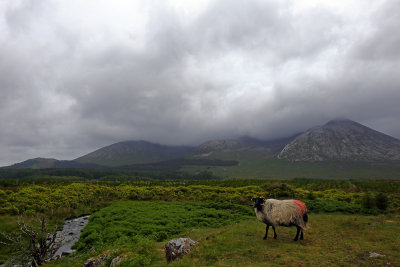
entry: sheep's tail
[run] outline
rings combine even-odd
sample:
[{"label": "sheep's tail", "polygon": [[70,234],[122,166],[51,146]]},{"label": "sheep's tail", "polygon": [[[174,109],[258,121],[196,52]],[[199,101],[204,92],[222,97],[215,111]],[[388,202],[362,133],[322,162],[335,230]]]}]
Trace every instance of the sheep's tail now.
[{"label": "sheep's tail", "polygon": [[308,221],[307,207],[306,207],[305,203],[302,202],[298,200],[294,200],[295,203],[297,207],[298,213],[301,217],[299,218],[302,218],[303,222],[301,222],[301,226],[302,228],[306,228],[306,225]]}]

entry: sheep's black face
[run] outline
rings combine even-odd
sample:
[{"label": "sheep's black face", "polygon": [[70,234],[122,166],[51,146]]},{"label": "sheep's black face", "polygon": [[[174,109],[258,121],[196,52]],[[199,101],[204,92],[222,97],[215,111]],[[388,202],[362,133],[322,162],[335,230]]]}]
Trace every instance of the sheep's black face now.
[{"label": "sheep's black face", "polygon": [[264,205],[265,199],[264,197],[254,197],[256,198],[251,199],[255,202],[253,206],[255,208],[257,208],[257,210],[261,211]]}]

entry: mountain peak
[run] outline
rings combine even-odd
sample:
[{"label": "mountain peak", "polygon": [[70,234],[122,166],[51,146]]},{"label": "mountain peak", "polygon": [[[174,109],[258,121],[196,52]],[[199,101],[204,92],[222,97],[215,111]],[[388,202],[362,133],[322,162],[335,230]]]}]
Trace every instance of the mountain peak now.
[{"label": "mountain peak", "polygon": [[341,161],[347,160],[348,161],[373,162],[390,161],[396,161],[400,160],[400,141],[392,137],[376,131],[356,122],[346,119],[335,119],[321,126],[317,126],[310,129],[285,146],[285,148],[278,154],[278,158],[293,161],[326,161],[330,160]]}]

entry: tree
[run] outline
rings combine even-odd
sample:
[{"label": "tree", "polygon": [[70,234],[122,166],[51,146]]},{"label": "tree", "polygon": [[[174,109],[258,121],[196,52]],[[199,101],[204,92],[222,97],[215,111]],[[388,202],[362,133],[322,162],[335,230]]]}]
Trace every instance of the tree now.
[{"label": "tree", "polygon": [[33,266],[39,266],[52,257],[60,246],[61,240],[56,240],[56,234],[58,230],[57,225],[53,233],[48,233],[47,223],[45,217],[40,218],[38,221],[38,226],[31,226],[22,221],[18,221],[19,230],[19,234],[13,235],[1,233],[1,235],[5,241],[0,241],[0,244],[12,246],[13,251],[18,252],[18,256],[13,259],[13,261],[18,261],[24,263],[29,263]]}]

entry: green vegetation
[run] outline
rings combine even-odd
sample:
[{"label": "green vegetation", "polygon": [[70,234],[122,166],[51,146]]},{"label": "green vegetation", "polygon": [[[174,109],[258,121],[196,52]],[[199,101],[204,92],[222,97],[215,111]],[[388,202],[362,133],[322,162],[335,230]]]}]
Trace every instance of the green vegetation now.
[{"label": "green vegetation", "polygon": [[56,179],[60,180],[67,179],[112,180],[125,181],[149,179],[166,180],[230,179],[293,179],[297,178],[346,180],[351,179],[400,179],[400,164],[378,163],[332,162],[290,162],[279,160],[274,157],[266,155],[259,151],[241,151],[232,153],[224,152],[214,153],[206,158],[186,158],[143,164],[137,164],[110,168],[97,166],[101,169],[72,169],[68,167],[47,169],[0,169],[0,179],[19,179],[52,180]]},{"label": "green vegetation", "polygon": [[[292,239],[296,232],[294,228],[277,227],[278,240],[273,239],[271,234],[267,240],[261,240],[265,232],[265,227],[255,219],[244,221],[238,224],[214,229],[193,229],[184,233],[183,236],[189,236],[200,243],[193,252],[179,261],[170,264],[170,266],[277,266],[400,266],[398,247],[400,240],[400,218],[396,217],[329,214],[310,214],[308,229],[305,233],[303,241],[293,242]],[[376,252],[386,256],[379,258],[369,258],[369,252]],[[163,265],[161,251],[158,257],[159,261],[154,266]],[[160,243],[155,249],[160,249],[163,245]]]},{"label": "green vegetation", "polygon": [[194,173],[204,170],[210,171],[216,176],[224,178],[236,178],[241,179],[258,178],[281,179],[306,178],[319,179],[400,179],[400,164],[391,164],[344,162],[288,162],[283,160],[279,160],[274,157],[262,154],[262,152],[252,151],[234,152],[222,152],[214,153],[205,159],[219,159],[239,162],[237,166],[201,166],[196,164],[183,166],[180,170],[183,172]]},{"label": "green vegetation", "polygon": [[[67,176],[61,179],[14,179],[0,180],[0,232],[17,232],[19,216],[26,222],[32,221],[34,216],[44,215],[51,219],[51,225],[70,217],[93,213],[77,246],[77,255],[49,264],[53,266],[80,266],[89,258],[107,251],[111,256],[126,255],[123,266],[159,266],[165,263],[161,248],[167,239],[187,235],[201,243],[192,254],[175,265],[181,266],[228,265],[263,265],[266,260],[273,265],[300,265],[314,265],[320,262],[332,266],[335,262],[344,265],[381,265],[383,259],[369,259],[367,254],[371,250],[388,256],[384,259],[394,264],[398,263],[393,255],[395,241],[399,241],[400,180],[315,180],[305,179],[283,180],[160,180],[142,179],[113,181],[85,180],[78,176],[69,181]],[[269,198],[288,199],[295,198],[306,202],[310,213],[310,225],[305,240],[296,244],[292,242],[293,228],[278,228],[278,240],[262,241],[264,226],[256,220],[249,205],[251,197],[261,195]],[[9,248],[2,246],[0,250],[0,264],[11,257]],[[331,252],[328,246],[335,247]],[[322,259],[323,255],[328,255],[326,259]]]},{"label": "green vegetation", "polygon": [[[396,267],[400,262],[398,256],[398,243],[400,239],[400,218],[396,217],[376,216],[311,214],[308,229],[305,233],[305,241],[292,242],[295,228],[277,227],[278,237],[277,241],[271,238],[262,241],[265,229],[264,225],[247,215],[248,211],[241,208],[234,209],[236,216],[232,216],[225,205],[213,207],[206,204],[159,202],[131,202],[117,203],[94,214],[77,245],[82,251],[75,257],[53,262],[50,266],[81,266],[87,258],[98,255],[106,250],[113,254],[110,259],[119,255],[125,255],[126,259],[122,261],[122,266],[162,266],[166,264],[163,249],[166,239],[182,236],[187,236],[199,242],[192,253],[177,262],[172,263],[171,266],[313,266],[334,266],[338,265],[355,266],[374,266],[385,265],[388,261]],[[385,258],[369,259],[369,252],[376,252],[385,255]],[[242,222],[236,224],[232,221],[224,221],[228,217]],[[206,225],[197,225],[195,220],[207,221]],[[184,218],[181,213],[187,214],[187,224],[183,228]],[[166,233],[163,242],[157,242],[161,237],[160,233]],[[175,230],[182,230],[188,228],[183,233]],[[222,220],[218,219],[220,213]],[[144,222],[141,226],[140,221]]]},{"label": "green vegetation", "polygon": [[[337,211],[346,211],[352,213],[359,213],[365,210],[375,209],[386,210],[381,207],[386,206],[390,212],[397,212],[400,208],[400,181],[326,181],[296,180],[282,181],[248,180],[244,181],[233,180],[229,181],[136,181],[130,182],[69,182],[59,183],[43,181],[39,183],[35,180],[35,184],[5,181],[0,184],[0,214],[7,214],[12,215],[25,214],[48,213],[73,216],[85,213],[89,213],[116,200],[154,200],[177,201],[205,201],[228,202],[239,204],[249,204],[250,199],[256,195],[262,195],[271,198],[295,198],[310,202],[310,210],[314,212],[332,210],[332,209],[318,208],[329,204],[325,200],[339,201],[336,206],[340,207]],[[366,197],[370,197],[371,203],[366,206],[365,201]],[[384,200],[380,193],[384,193]],[[329,206],[334,205],[330,202]]]},{"label": "green vegetation", "polygon": [[[130,166],[120,167],[120,169],[78,169],[62,168],[40,169],[0,169],[0,179],[19,180],[23,182],[26,180],[34,180],[39,182],[48,181],[63,181],[80,180],[113,181],[154,180],[194,180],[215,179],[219,179],[219,177],[215,176],[211,171],[205,170],[193,173],[178,171],[183,165],[182,161],[169,161],[155,164],[132,165]],[[204,166],[232,166],[237,164],[237,162],[222,161],[214,160],[197,160],[195,163]],[[186,160],[183,162],[193,163],[193,160]]]},{"label": "green vegetation", "polygon": [[253,214],[252,210],[248,207],[227,203],[183,203],[156,201],[126,201],[113,204],[97,212],[90,217],[90,223],[85,229],[79,241],[76,246],[78,250],[83,251],[87,250],[92,247],[101,246],[108,246],[113,244],[122,238],[141,237],[145,237],[152,240],[161,241],[176,235],[190,228],[197,228],[218,227],[239,222],[244,219],[249,219]]}]

